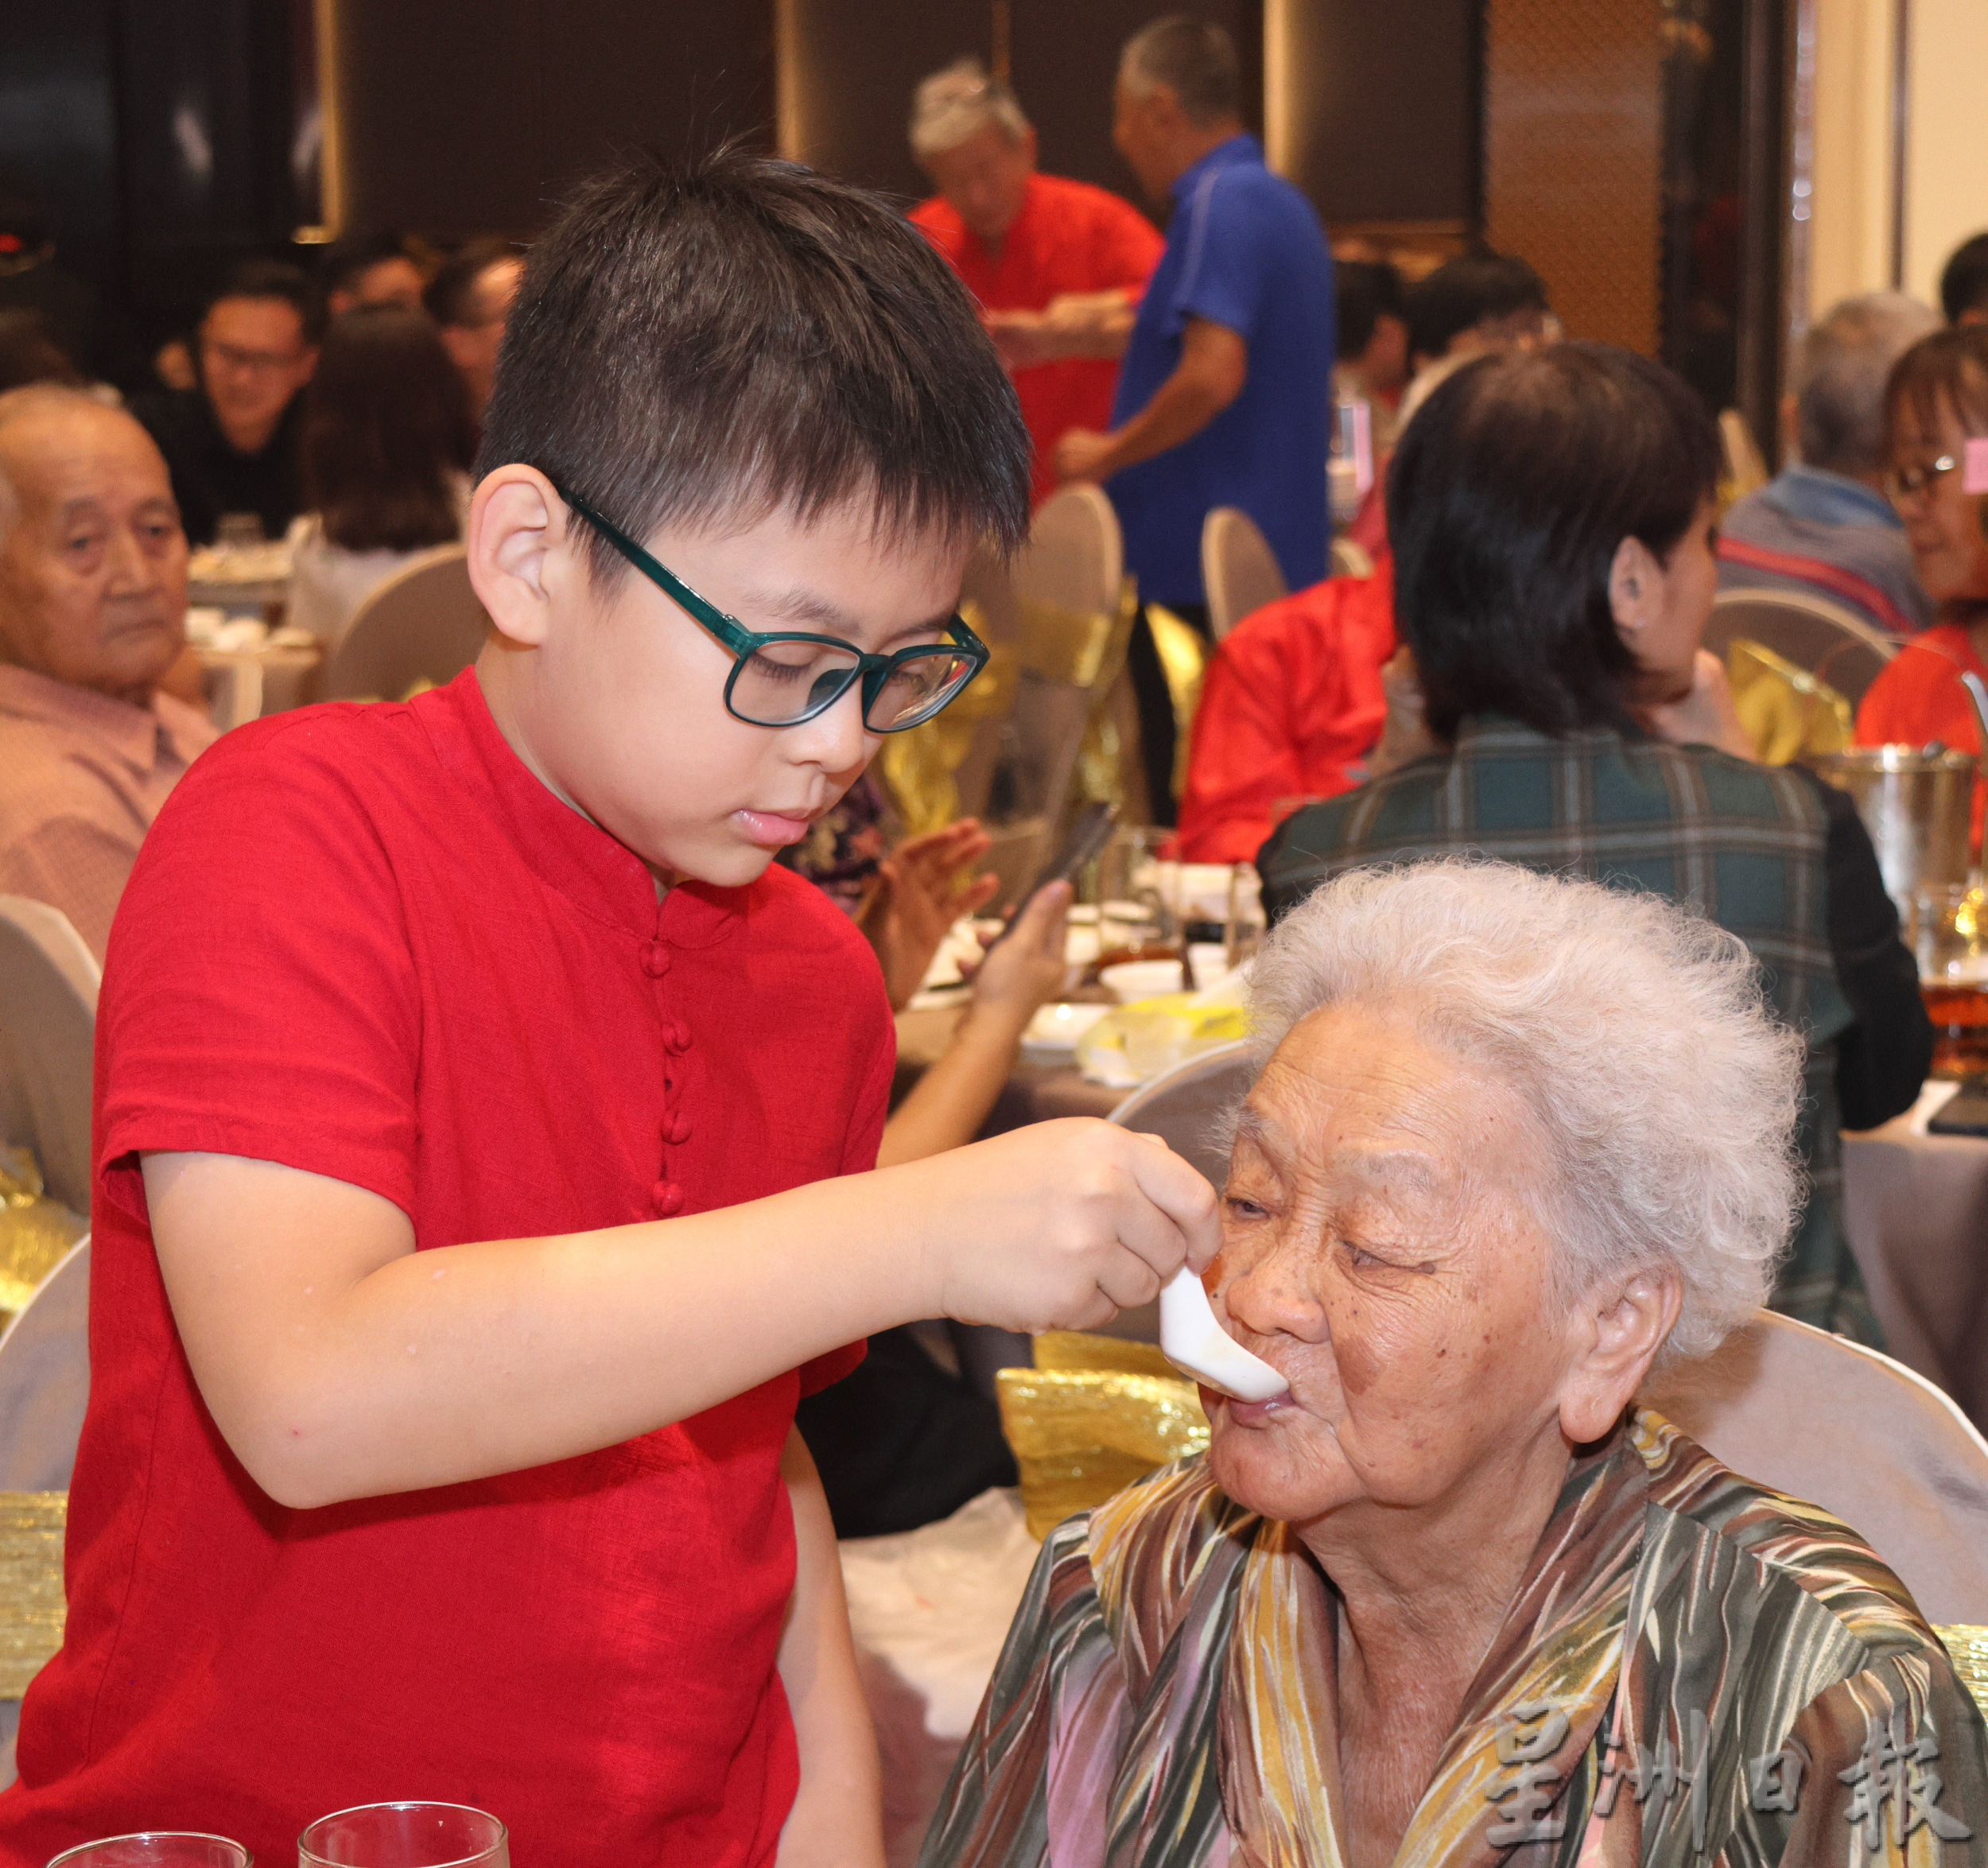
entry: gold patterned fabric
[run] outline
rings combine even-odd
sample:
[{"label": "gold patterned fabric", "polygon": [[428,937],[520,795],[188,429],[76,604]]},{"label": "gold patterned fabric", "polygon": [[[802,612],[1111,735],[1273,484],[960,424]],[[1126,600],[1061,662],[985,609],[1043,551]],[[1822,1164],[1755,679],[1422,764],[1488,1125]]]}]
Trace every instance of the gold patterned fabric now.
[{"label": "gold patterned fabric", "polygon": [[[1558,1499],[1394,1857],[1399,1868],[1972,1868],[1988,1862],[1988,1730],[1943,1648],[1897,1580],[1857,1534],[1817,1509],[1741,1479],[1647,1408],[1571,1465]],[[1337,1592],[1291,1528],[1229,1500],[1199,1458],[1159,1471],[1049,1537],[919,1858],[926,1868],[1342,1868],[1337,1672],[1341,1623]]]},{"label": "gold patterned fabric", "polygon": [[0,1699],[19,1699],[32,1679],[61,1645],[66,1614],[63,1563],[68,1494],[59,1493],[0,1493]]},{"label": "gold patterned fabric", "polygon": [[0,1327],[23,1307],[42,1280],[87,1229],[87,1221],[45,1194],[40,1169],[28,1150],[0,1147]]},{"label": "gold patterned fabric", "polygon": [[1944,1625],[1935,1628],[1955,1665],[1956,1672],[1985,1717],[1988,1717],[1988,1627],[1966,1625]]}]

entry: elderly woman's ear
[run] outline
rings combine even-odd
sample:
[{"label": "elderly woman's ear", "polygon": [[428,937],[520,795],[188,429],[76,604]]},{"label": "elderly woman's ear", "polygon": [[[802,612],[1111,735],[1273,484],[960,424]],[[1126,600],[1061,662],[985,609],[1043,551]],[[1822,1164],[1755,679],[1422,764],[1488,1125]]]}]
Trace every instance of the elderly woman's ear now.
[{"label": "elderly woman's ear", "polygon": [[1584,1447],[1609,1434],[1637,1390],[1654,1356],[1678,1318],[1682,1288],[1677,1272],[1668,1266],[1652,1266],[1604,1283],[1576,1304],[1572,1320],[1570,1365],[1560,1388],[1559,1408],[1562,1431],[1571,1444]]}]

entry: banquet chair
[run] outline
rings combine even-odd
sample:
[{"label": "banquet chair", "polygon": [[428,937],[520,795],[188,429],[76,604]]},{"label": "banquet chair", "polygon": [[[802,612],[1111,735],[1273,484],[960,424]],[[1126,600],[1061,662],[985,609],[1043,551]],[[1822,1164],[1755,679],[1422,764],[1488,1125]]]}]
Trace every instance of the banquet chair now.
[{"label": "banquet chair", "polygon": [[1718,415],[1718,424],[1721,445],[1723,492],[1736,500],[1766,484],[1770,477],[1764,457],[1745,417],[1738,410],[1728,408]]},{"label": "banquet chair", "polygon": [[1646,1381],[1641,1398],[1727,1466],[1757,1482],[1819,1505],[1858,1531],[1905,1583],[1930,1621],[1988,1625],[1988,1444],[1949,1397],[1916,1373],[1877,1351],[1765,1310],[1710,1356],[1662,1368]]},{"label": "banquet chair", "polygon": [[1287,584],[1272,550],[1256,523],[1240,509],[1224,506],[1210,510],[1204,522],[1199,548],[1211,636],[1218,643],[1242,617],[1287,594]]},{"label": "banquet chair", "polygon": [[1734,641],[1754,642],[1805,671],[1843,697],[1853,709],[1897,651],[1897,644],[1845,608],[1808,592],[1734,589],[1715,596],[1703,644],[1724,662]]},{"label": "banquet chair", "polygon": [[1110,499],[1095,485],[1086,484],[1064,487],[1043,502],[1033,517],[1028,539],[1014,567],[1014,587],[1019,597],[1054,604],[1079,613],[1110,612],[1116,608],[1124,573],[1122,536]]},{"label": "banquet chair", "polygon": [[1342,538],[1334,540],[1330,546],[1330,571],[1331,575],[1365,578],[1373,575],[1375,567],[1373,558],[1365,547],[1349,538]]},{"label": "banquet chair", "polygon": [[52,907],[17,895],[0,895],[0,1140],[32,1151],[49,1194],[76,1213],[87,1214],[91,1179],[90,1148],[94,1026],[100,971],[97,961],[65,915]]},{"label": "banquet chair", "polygon": [[360,607],[330,657],[321,688],[325,700],[403,699],[419,686],[445,685],[475,660],[485,639],[489,620],[469,582],[464,546],[450,543],[419,554],[375,588]]}]

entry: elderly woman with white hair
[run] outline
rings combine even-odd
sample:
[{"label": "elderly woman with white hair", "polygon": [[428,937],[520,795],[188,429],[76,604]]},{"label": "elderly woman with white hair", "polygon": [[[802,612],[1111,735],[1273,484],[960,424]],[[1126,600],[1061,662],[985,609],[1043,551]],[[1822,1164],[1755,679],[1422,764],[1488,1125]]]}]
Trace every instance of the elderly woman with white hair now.
[{"label": "elderly woman with white hair", "polygon": [[1280,1398],[1246,1404],[1205,1391],[1213,1444],[1051,1533],[922,1856],[922,1868],[1458,1868],[1496,1861],[1552,1868],[1982,1862],[1988,1835],[1988,1736],[1941,1645],[1898,1581],[1854,1531],[1730,1472],[1634,1398],[1653,1361],[1707,1353],[1760,1304],[1789,1232],[1800,1183],[1792,1141],[1803,1044],[1765,1008],[1755,965],[1737,938],[1661,899],[1501,865],[1452,860],[1342,876],[1295,910],[1267,942],[1252,985],[1264,1066],[1237,1117],[1210,1296],[1228,1329],[1289,1382]]}]

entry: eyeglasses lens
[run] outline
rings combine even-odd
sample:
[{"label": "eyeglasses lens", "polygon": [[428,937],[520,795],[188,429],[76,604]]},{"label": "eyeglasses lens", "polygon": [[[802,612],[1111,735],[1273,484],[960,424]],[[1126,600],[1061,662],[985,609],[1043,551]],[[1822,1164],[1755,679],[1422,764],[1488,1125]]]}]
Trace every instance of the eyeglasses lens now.
[{"label": "eyeglasses lens", "polygon": [[943,707],[971,676],[976,663],[972,657],[949,650],[911,657],[897,664],[866,711],[865,724],[872,732],[887,732],[917,723]]},{"label": "eyeglasses lens", "polygon": [[732,705],[737,713],[752,723],[771,726],[787,725],[805,718],[846,689],[859,664],[853,653],[813,643],[773,643],[760,647],[740,666],[731,693]]}]

